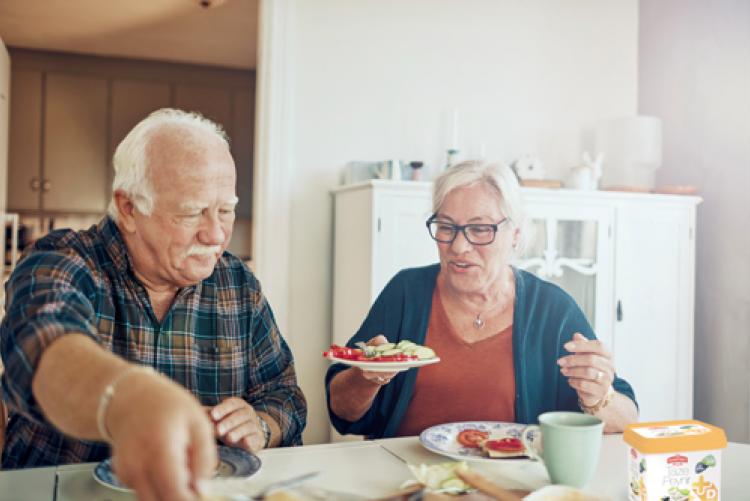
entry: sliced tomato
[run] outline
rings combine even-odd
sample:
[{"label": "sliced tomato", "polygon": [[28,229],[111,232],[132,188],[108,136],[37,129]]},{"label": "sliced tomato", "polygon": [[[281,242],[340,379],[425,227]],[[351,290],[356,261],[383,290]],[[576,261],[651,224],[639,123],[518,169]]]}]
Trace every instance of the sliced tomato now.
[{"label": "sliced tomato", "polygon": [[521,440],[516,438],[503,438],[501,439],[488,440],[484,442],[483,447],[486,449],[501,452],[519,452],[524,450],[524,446]]},{"label": "sliced tomato", "polygon": [[370,360],[376,362],[399,362],[417,360],[419,357],[409,355],[399,354],[392,355],[383,355],[371,358]]},{"label": "sliced tomato", "polygon": [[333,345],[328,352],[324,352],[324,356],[350,360],[358,360],[361,355],[362,357],[362,350],[354,348],[350,348],[337,346]]},{"label": "sliced tomato", "polygon": [[458,442],[465,447],[470,448],[479,448],[481,443],[489,437],[489,433],[487,432],[476,429],[465,429],[460,432],[457,437]]}]

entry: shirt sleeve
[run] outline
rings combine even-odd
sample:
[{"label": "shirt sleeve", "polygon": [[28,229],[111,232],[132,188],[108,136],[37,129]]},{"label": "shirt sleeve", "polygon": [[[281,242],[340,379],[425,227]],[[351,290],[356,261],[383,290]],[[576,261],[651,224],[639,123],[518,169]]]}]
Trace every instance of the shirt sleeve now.
[{"label": "shirt sleeve", "polygon": [[94,310],[92,303],[94,284],[92,275],[85,263],[79,256],[62,252],[38,251],[30,254],[21,261],[6,284],[6,314],[0,327],[0,351],[6,369],[2,379],[3,395],[10,409],[38,423],[46,422],[32,392],[32,381],[43,352],[55,339],[70,333],[83,333],[98,341]]},{"label": "shirt sleeve", "polygon": [[[332,411],[330,404],[330,382],[338,373],[351,368],[343,364],[334,364],[328,369],[325,379],[326,398],[330,422],[339,433],[346,434],[365,435],[369,437],[382,437],[404,383],[403,373],[396,376],[387,387],[381,388],[367,411],[358,421],[351,422],[341,418]],[[364,321],[355,334],[346,344],[350,347],[355,347],[357,342],[366,342],[379,334],[383,334],[390,339],[396,339],[403,311],[402,309],[404,297],[403,284],[403,274],[399,273],[385,286],[370,309]],[[388,400],[385,395],[390,391],[395,398]]]},{"label": "shirt sleeve", "polygon": [[[559,339],[559,357],[565,356],[571,354],[564,348],[564,344],[571,340],[575,333],[579,332],[588,339],[593,340],[598,339],[583,312],[574,300],[570,297],[566,295],[567,310],[561,323],[561,327]],[[561,388],[558,394],[561,401],[557,403],[561,410],[567,410],[580,411],[577,394],[569,385],[565,376],[559,379]],[[612,384],[615,391],[624,395],[633,401],[637,408],[638,406],[634,391],[630,384],[615,373],[615,376]]]},{"label": "shirt sleeve", "polygon": [[250,389],[245,399],[255,410],[267,413],[276,421],[281,430],[281,446],[302,445],[302,433],[306,425],[307,413],[306,401],[297,381],[292,353],[279,331],[269,304],[260,291],[257,280],[253,278],[255,288],[253,301],[257,304],[257,310],[252,323],[252,345],[253,357],[249,369]]}]

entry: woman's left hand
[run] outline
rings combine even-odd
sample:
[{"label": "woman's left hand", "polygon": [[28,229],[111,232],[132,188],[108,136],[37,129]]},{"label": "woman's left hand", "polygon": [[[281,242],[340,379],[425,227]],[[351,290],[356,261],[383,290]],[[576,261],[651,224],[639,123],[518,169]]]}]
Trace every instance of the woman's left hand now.
[{"label": "woman's left hand", "polygon": [[565,343],[564,348],[573,354],[559,358],[557,362],[563,375],[567,377],[569,385],[576,391],[581,402],[587,406],[594,406],[603,400],[614,380],[615,371],[611,354],[599,340],[590,340],[579,333],[575,333],[571,341]]}]

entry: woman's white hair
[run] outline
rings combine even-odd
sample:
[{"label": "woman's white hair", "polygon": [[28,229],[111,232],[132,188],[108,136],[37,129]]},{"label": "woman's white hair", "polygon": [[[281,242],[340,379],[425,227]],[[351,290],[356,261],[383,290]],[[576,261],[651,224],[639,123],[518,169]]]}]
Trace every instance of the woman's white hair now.
[{"label": "woman's white hair", "polygon": [[215,135],[219,138],[229,147],[229,143],[226,135],[221,126],[208,119],[196,112],[188,112],[177,109],[164,108],[153,112],[134,127],[118,145],[113,157],[114,175],[112,190],[113,195],[108,208],[109,215],[117,222],[118,216],[118,210],[114,200],[114,193],[118,190],[122,191],[132,200],[138,211],[145,215],[150,215],[153,209],[155,195],[147,174],[148,160],[147,149],[154,133],[166,126],[172,126],[188,128]]},{"label": "woman's white hair", "polygon": [[513,171],[507,165],[479,160],[469,160],[457,164],[448,168],[435,180],[433,188],[433,213],[437,214],[445,199],[450,193],[456,189],[480,183],[490,188],[497,196],[498,207],[504,216],[508,218],[512,227],[518,230],[518,239],[514,248],[514,253],[517,257],[523,253],[529,243],[530,231],[518,181]]}]

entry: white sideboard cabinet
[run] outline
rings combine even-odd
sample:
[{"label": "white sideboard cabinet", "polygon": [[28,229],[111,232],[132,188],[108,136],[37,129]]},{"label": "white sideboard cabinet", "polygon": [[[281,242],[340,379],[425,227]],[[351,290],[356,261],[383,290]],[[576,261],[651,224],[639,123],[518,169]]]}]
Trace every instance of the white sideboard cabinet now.
[{"label": "white sideboard cabinet", "polygon": [[[695,213],[701,199],[697,197],[594,191],[557,190],[522,188],[530,220],[531,245],[514,264],[560,285],[576,299],[600,338],[613,352],[618,374],[633,384],[641,409],[640,420],[691,419],[693,411],[693,354],[695,247]],[[438,262],[437,247],[426,231],[425,222],[431,213],[431,183],[374,180],[335,189],[333,341],[340,344],[347,341],[360,325],[374,300],[391,277],[401,269]]]}]

